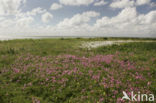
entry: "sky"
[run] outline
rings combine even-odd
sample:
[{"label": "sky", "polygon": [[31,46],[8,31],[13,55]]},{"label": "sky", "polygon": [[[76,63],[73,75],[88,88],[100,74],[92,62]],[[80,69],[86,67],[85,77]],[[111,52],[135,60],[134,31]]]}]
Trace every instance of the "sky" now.
[{"label": "sky", "polygon": [[86,36],[115,37],[156,37],[156,0],[0,0],[0,37],[8,36],[8,37],[31,36]]}]

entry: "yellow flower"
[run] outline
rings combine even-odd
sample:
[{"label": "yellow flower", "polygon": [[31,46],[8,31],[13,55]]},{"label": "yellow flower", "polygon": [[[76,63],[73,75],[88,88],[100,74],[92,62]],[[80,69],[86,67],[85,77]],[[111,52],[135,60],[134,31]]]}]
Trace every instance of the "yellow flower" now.
[{"label": "yellow flower", "polygon": [[104,97],[106,94],[104,91],[103,93]]}]

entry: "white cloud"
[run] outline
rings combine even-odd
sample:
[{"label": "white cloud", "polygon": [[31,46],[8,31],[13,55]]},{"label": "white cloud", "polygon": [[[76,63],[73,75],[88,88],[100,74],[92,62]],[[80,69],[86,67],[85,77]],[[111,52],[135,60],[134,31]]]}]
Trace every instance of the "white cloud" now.
[{"label": "white cloud", "polygon": [[50,9],[52,10],[56,10],[62,8],[62,5],[57,3],[54,3],[52,4]]},{"label": "white cloud", "polygon": [[[91,19],[91,18],[99,16],[99,13],[92,11],[85,12],[81,14],[77,14],[70,18],[65,19],[56,26],[46,25],[48,26],[41,26],[41,25],[36,27],[32,26],[33,18],[29,17],[24,18],[24,17],[19,18],[14,20],[11,20],[7,19],[2,21],[4,22],[0,22],[0,27],[1,33],[6,34],[4,33],[11,34],[15,34],[20,36],[20,34],[25,35],[40,35],[44,36],[45,35],[49,35],[53,34],[53,36],[120,36],[149,37],[156,37],[155,32],[156,34],[156,28],[155,30],[156,24],[156,10],[150,12],[146,14],[140,14],[137,12],[135,7],[130,7],[123,9],[119,14],[113,17],[109,17],[105,16],[100,19],[99,18],[93,26],[88,23]],[[6,30],[8,32],[3,32]]]},{"label": "white cloud", "polygon": [[94,6],[100,6],[105,5],[109,2],[104,1],[106,0],[102,0],[97,2],[96,3],[95,1]]},{"label": "white cloud", "polygon": [[46,12],[46,10],[40,7],[36,8],[35,8],[32,10],[25,13],[30,16],[30,15],[34,16],[38,14],[42,14],[42,13]]},{"label": "white cloud", "polygon": [[122,8],[131,7],[143,5],[147,4],[151,5],[154,3],[151,3],[151,0],[114,0],[110,5],[110,7],[115,8]]},{"label": "white cloud", "polygon": [[0,0],[0,15],[10,15],[18,13],[20,10],[19,8],[21,4],[23,4],[27,1],[25,0]]},{"label": "white cloud", "polygon": [[110,7],[115,8],[121,8],[130,7],[134,6],[135,3],[134,0],[114,0],[110,5]]},{"label": "white cloud", "polygon": [[23,18],[29,17],[33,17],[39,15],[37,14],[42,14],[46,12],[47,12],[47,10],[39,7],[37,8],[35,8],[30,11],[24,12],[20,12],[12,16],[15,16],[16,20]]},{"label": "white cloud", "polygon": [[16,26],[21,27],[29,27],[30,25],[34,20],[34,18],[30,16],[28,17],[21,18],[16,21]]},{"label": "white cloud", "polygon": [[88,5],[94,2],[94,0],[59,0],[61,4],[68,5],[78,6],[83,5]]},{"label": "white cloud", "polygon": [[4,20],[5,18],[4,17],[0,17],[0,21]]},{"label": "white cloud", "polygon": [[[142,37],[145,36],[152,37],[156,37],[155,32],[156,34],[156,28],[155,30],[156,24],[156,10],[150,11],[149,13],[145,14],[140,14],[136,10],[136,6],[148,4],[153,5],[148,2],[139,1],[135,0],[114,0],[114,4],[110,4],[112,8],[122,8],[120,12],[115,16],[113,17],[105,16],[101,18],[96,20],[95,24],[91,25],[90,26],[90,21],[94,18],[100,15],[98,12],[93,11],[83,12],[84,13],[74,15],[70,18],[65,18],[65,19],[54,26],[53,26],[49,24],[48,23],[53,17],[53,15],[46,10],[39,7],[34,9],[27,12],[22,12],[19,7],[21,6],[13,6],[14,2],[10,4],[10,0],[5,0],[8,1],[6,4],[10,6],[4,6],[4,4],[1,4],[0,5],[0,35],[3,35],[8,34],[9,36],[16,35],[28,36],[29,35],[49,35],[53,34],[56,36],[110,36],[138,36]],[[88,5],[92,3],[97,6],[103,5],[105,4],[98,0],[66,0],[59,0],[63,2],[59,5]],[[41,19],[44,23],[48,24],[41,25],[43,24],[34,24],[39,22],[34,20],[36,18],[38,14],[41,14]],[[15,1],[21,1],[19,4],[25,3],[20,0],[12,0]],[[53,10],[58,7],[51,7],[53,8]],[[12,8],[13,9],[8,9],[8,8]],[[7,15],[11,15],[11,16],[7,16]],[[2,3],[2,0],[0,2],[1,3]]]},{"label": "white cloud", "polygon": [[47,23],[53,18],[53,15],[51,13],[47,12],[43,14],[42,17],[42,22]]},{"label": "white cloud", "polygon": [[102,33],[102,31],[111,35],[114,34],[116,34],[116,36],[122,36],[120,35],[127,36],[139,36],[141,37],[146,36],[150,36],[150,35],[154,36],[156,31],[154,28],[155,28],[156,24],[156,20],[153,18],[156,18],[156,11],[152,11],[146,14],[138,14],[135,8],[125,8],[116,16],[111,18],[107,17],[102,17],[101,19],[97,20],[95,26],[94,24],[94,28],[95,28]]},{"label": "white cloud", "polygon": [[81,25],[85,23],[89,22],[92,17],[96,17],[100,15],[100,14],[94,11],[87,11],[89,12],[85,12],[81,14],[77,14],[75,15],[71,18],[66,18],[57,25],[60,27],[68,27]]},{"label": "white cloud", "polygon": [[0,27],[3,28],[9,28],[7,27],[15,26],[15,22],[13,20],[7,19],[3,19],[0,23]]},{"label": "white cloud", "polygon": [[26,17],[11,18],[4,18],[0,23],[0,27],[3,29],[17,29],[21,30],[23,28],[30,28],[32,25],[33,20],[34,22],[34,18],[30,16],[26,16]]},{"label": "white cloud", "polygon": [[141,15],[137,17],[139,18],[137,18],[139,22],[138,23],[142,25],[145,24],[150,24],[148,25],[155,23],[156,23],[156,18],[155,20],[156,16],[156,10],[154,11],[152,11],[145,15]]},{"label": "white cloud", "polygon": [[116,25],[121,24],[119,25],[123,24],[121,23],[132,22],[135,17],[136,19],[137,13],[135,8],[127,8],[123,9],[117,16],[111,18],[107,17],[103,17],[102,19],[97,20],[95,25],[98,27],[111,26],[115,25],[118,24]]},{"label": "white cloud", "polygon": [[137,0],[136,3],[137,5],[141,5],[150,4],[151,0]]},{"label": "white cloud", "polygon": [[152,7],[156,7],[156,2],[151,2],[150,6]]}]

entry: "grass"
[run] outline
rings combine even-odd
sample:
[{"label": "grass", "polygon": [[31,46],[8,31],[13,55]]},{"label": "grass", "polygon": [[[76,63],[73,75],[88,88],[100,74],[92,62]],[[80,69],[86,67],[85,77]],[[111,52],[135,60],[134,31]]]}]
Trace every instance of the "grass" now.
[{"label": "grass", "polygon": [[126,91],[129,94],[132,90],[136,93],[140,92],[143,93],[152,94],[156,95],[156,42],[145,43],[141,42],[135,43],[127,43],[125,44],[100,47],[89,50],[86,48],[80,48],[79,46],[82,42],[87,41],[115,40],[115,38],[92,38],[88,39],[76,38],[74,39],[63,38],[59,39],[21,40],[1,41],[0,44],[0,103],[121,103],[127,101],[121,101],[122,95],[123,97],[122,91]]}]

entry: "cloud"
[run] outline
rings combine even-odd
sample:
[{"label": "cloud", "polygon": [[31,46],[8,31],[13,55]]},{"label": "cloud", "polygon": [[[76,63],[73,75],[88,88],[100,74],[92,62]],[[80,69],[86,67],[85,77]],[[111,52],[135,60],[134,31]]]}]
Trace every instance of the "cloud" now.
[{"label": "cloud", "polygon": [[61,4],[68,5],[77,6],[84,5],[88,5],[94,2],[94,0],[59,0]]},{"label": "cloud", "polygon": [[69,27],[81,25],[85,23],[89,22],[92,17],[96,17],[100,15],[100,14],[94,11],[87,11],[89,12],[85,12],[81,14],[77,14],[75,15],[71,18],[66,18],[58,24],[58,27]]},{"label": "cloud", "polygon": [[11,27],[15,26],[15,22],[13,20],[9,19],[3,19],[0,23],[0,27],[1,29],[10,27],[13,26]]},{"label": "cloud", "polygon": [[135,3],[134,0],[113,0],[115,1],[111,3],[110,6],[110,7],[115,8],[121,8],[130,7],[134,6]]},{"label": "cloud", "polygon": [[56,10],[62,8],[62,5],[57,3],[54,3],[52,4],[50,9],[52,10]]},{"label": "cloud", "polygon": [[0,0],[0,15],[12,15],[17,13],[21,10],[19,8],[21,4],[27,3],[26,2],[26,0]]},{"label": "cloud", "polygon": [[141,5],[150,4],[151,0],[137,0],[136,3],[136,5]]},{"label": "cloud", "polygon": [[46,12],[46,10],[40,7],[36,8],[33,9],[33,10],[26,12],[26,15],[28,15],[31,16],[29,15],[34,16],[38,14],[41,14]]},{"label": "cloud", "polygon": [[5,18],[4,17],[0,17],[0,21],[4,20]]},{"label": "cloud", "polygon": [[[155,30],[156,24],[156,10],[150,11],[149,13],[145,14],[140,14],[137,12],[135,7],[129,7],[121,10],[116,16],[112,17],[105,16],[99,19],[98,18],[93,26],[88,23],[92,20],[91,19],[96,17],[100,15],[100,14],[94,11],[90,11],[84,12],[80,14],[77,14],[70,18],[67,18],[60,22],[57,26],[47,25],[43,26],[41,25],[36,27],[32,26],[33,18],[29,17],[16,19],[14,20],[8,20],[10,19],[3,20],[3,24],[2,26],[0,21],[0,27],[1,33],[5,34],[6,32],[2,32],[5,30],[9,32],[6,33],[10,34],[16,34],[21,35],[19,34],[26,35],[40,35],[44,36],[45,35],[49,35],[53,34],[53,36],[120,36],[139,37],[156,37],[155,32],[156,34],[156,28]],[[20,25],[25,25],[24,28]],[[26,23],[27,24],[22,24],[22,23]],[[10,28],[7,27],[10,26]]]},{"label": "cloud", "polygon": [[147,4],[151,5],[154,3],[151,3],[151,0],[114,0],[110,5],[110,7],[115,8],[121,8],[132,7],[137,6],[146,5]]},{"label": "cloud", "polygon": [[102,0],[97,2],[96,3],[95,1],[94,6],[100,6],[105,5],[109,2],[104,1],[106,0]]},{"label": "cloud", "polygon": [[21,26],[24,27],[29,27],[30,25],[34,20],[34,18],[30,16],[28,17],[21,18],[16,21],[16,26],[21,27]]},{"label": "cloud", "polygon": [[151,2],[150,6],[152,7],[156,7],[156,3],[155,2]]},{"label": "cloud", "polygon": [[117,25],[123,23],[127,22],[131,22],[132,19],[133,21],[134,17],[135,19],[137,15],[136,8],[127,8],[123,9],[117,16],[111,18],[107,17],[103,17],[102,19],[97,20],[96,25],[100,26],[99,27],[103,26],[101,27],[106,26],[111,26],[117,24]]},{"label": "cloud", "polygon": [[116,16],[111,18],[107,17],[102,17],[102,18],[97,20],[94,26],[94,28],[97,28],[99,32],[100,31],[107,31],[106,33],[110,34],[114,34],[113,33],[120,36],[122,35],[125,36],[138,36],[142,37],[152,35],[154,36],[156,31],[154,28],[155,28],[156,24],[156,20],[153,18],[156,18],[156,11],[152,11],[146,14],[138,14],[136,10],[136,8],[132,7],[134,8],[129,7],[124,9]]},{"label": "cloud", "polygon": [[17,29],[21,30],[21,28],[27,28],[31,27],[34,20],[35,19],[31,16],[25,16],[25,17],[11,18],[6,19],[8,18],[4,18],[1,22],[0,20],[0,25],[1,29]]},{"label": "cloud", "polygon": [[[56,36],[128,36],[149,37],[156,37],[155,32],[156,34],[156,28],[155,30],[156,24],[156,10],[154,10],[144,14],[140,14],[136,9],[136,6],[145,5],[152,5],[156,4],[154,2],[146,1],[147,2],[140,0],[141,1],[133,0],[115,0],[109,5],[113,8],[120,8],[121,11],[116,15],[112,17],[108,16],[104,16],[99,18],[100,13],[99,13],[95,11],[86,11],[82,13],[76,12],[78,13],[69,18],[65,18],[61,21],[57,24],[56,25],[52,25],[48,22],[53,18],[53,14],[52,14],[45,9],[41,8],[42,7],[37,7],[29,11],[24,12],[20,8],[22,4],[24,4],[23,0],[12,0],[12,1],[8,0],[1,0],[0,3],[0,35],[4,35],[7,34],[10,36],[14,35],[17,36],[23,35],[25,36],[40,35],[44,36],[45,35],[50,35],[54,34]],[[61,5],[71,5],[76,6],[94,4],[92,5],[97,6],[104,5],[104,0],[60,0],[61,4],[57,3],[55,4]],[[54,10],[59,9],[59,6],[53,6],[55,3],[54,2],[51,9]],[[34,19],[40,17],[41,14],[41,19],[43,23],[48,23],[46,24],[42,24],[38,19]],[[9,3],[13,1],[21,1],[16,3],[16,7],[14,3]],[[95,23],[94,24],[94,19],[97,19]],[[2,1],[4,2],[6,3],[2,3]]]},{"label": "cloud", "polygon": [[154,11],[152,11],[145,15],[139,15],[137,19],[138,19],[138,23],[141,25],[150,24],[148,25],[155,23],[156,23],[156,18],[155,20],[156,16],[156,10]]},{"label": "cloud", "polygon": [[43,14],[41,18],[42,20],[42,22],[47,23],[53,18],[53,15],[51,13],[47,12]]}]

